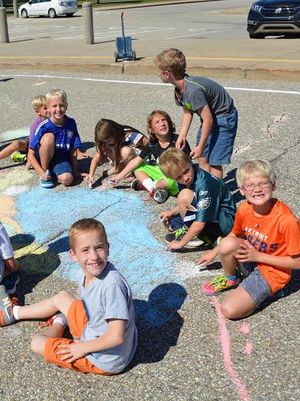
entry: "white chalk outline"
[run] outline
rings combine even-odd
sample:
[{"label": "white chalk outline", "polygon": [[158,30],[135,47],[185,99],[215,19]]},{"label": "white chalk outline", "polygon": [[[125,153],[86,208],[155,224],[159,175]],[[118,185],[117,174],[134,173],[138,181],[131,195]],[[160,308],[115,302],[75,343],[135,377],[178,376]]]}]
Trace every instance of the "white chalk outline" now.
[{"label": "white chalk outline", "polygon": [[[63,79],[76,80],[80,80],[89,82],[100,82],[122,84],[142,85],[155,86],[171,86],[171,84],[167,84],[159,82],[135,81],[118,80],[110,79],[91,78],[81,77],[74,77],[62,75],[62,76],[57,75],[39,74],[0,74],[0,77],[4,77],[6,78],[10,77],[33,78]],[[225,89],[230,90],[251,92],[270,93],[275,93],[293,95],[300,95],[300,91],[296,91],[273,89],[247,88],[238,87],[225,87]]]}]

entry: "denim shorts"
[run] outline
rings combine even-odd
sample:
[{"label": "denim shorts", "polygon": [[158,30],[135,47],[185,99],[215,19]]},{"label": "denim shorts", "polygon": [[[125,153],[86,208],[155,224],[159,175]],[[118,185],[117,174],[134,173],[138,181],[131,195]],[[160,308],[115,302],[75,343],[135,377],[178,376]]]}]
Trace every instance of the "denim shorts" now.
[{"label": "denim shorts", "polygon": [[[237,131],[238,117],[238,113],[235,107],[232,112],[214,119],[212,130],[207,140],[203,154],[203,158],[204,157],[208,159],[208,164],[212,166],[221,165],[230,163],[230,160],[232,155],[234,142],[236,135]],[[200,141],[201,135],[201,126],[198,131],[196,141],[196,145],[198,145]]]},{"label": "denim shorts", "polygon": [[255,263],[244,263],[239,267],[242,272],[246,277],[244,278],[239,286],[243,288],[251,297],[254,301],[257,307],[264,301],[272,295],[271,289],[270,288],[264,277],[263,277]]}]

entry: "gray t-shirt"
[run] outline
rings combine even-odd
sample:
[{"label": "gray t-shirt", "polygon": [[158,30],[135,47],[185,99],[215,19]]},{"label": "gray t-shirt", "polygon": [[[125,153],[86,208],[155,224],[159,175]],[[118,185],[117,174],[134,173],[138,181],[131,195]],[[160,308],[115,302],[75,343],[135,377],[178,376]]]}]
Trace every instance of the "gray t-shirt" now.
[{"label": "gray t-shirt", "polygon": [[176,104],[182,106],[185,110],[196,113],[207,104],[214,118],[233,112],[234,107],[233,101],[226,89],[216,82],[207,78],[201,77],[196,77],[184,76],[184,91],[182,95],[178,89],[179,88],[175,88],[175,98]]},{"label": "gray t-shirt", "polygon": [[133,357],[137,346],[137,330],[135,324],[135,317],[131,291],[128,284],[125,279],[109,261],[106,267],[97,280],[87,287],[83,287],[84,279],[84,275],[82,272],[79,277],[79,286],[80,296],[83,302],[88,318],[88,322],[80,341],[90,341],[104,334],[108,329],[108,319],[118,319],[126,321],[124,340],[123,344],[114,348],[98,352],[94,352],[86,356],[95,366],[105,371],[113,373],[118,373],[125,369]]}]

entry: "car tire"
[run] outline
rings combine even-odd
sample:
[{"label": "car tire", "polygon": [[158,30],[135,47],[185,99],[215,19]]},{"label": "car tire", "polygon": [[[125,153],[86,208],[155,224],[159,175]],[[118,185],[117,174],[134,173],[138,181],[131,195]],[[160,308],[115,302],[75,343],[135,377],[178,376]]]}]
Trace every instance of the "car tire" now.
[{"label": "car tire", "polygon": [[252,39],[264,39],[265,37],[265,35],[263,34],[249,34],[249,38]]},{"label": "car tire", "polygon": [[26,18],[28,18],[28,13],[26,9],[22,9],[21,12],[21,17],[25,19]]},{"label": "car tire", "polygon": [[74,13],[67,13],[66,16],[69,17],[73,17]]},{"label": "car tire", "polygon": [[116,52],[114,52],[114,61],[117,62],[118,62],[118,53]]},{"label": "car tire", "polygon": [[56,12],[52,7],[50,10],[49,8],[48,14],[49,18],[55,18],[56,16]]}]

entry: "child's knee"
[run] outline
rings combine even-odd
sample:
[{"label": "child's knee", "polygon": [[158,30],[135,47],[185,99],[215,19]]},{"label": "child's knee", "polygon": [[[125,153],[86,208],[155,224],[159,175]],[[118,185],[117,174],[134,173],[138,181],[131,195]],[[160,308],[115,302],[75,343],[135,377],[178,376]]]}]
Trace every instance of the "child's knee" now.
[{"label": "child's knee", "polygon": [[223,314],[225,318],[230,319],[236,319],[239,317],[236,309],[234,306],[234,305],[223,302],[225,303],[221,304],[221,308],[222,314]]},{"label": "child's knee", "polygon": [[124,162],[126,160],[128,161],[136,157],[135,149],[131,147],[127,146],[121,148],[121,158]]},{"label": "child's knee", "polygon": [[69,173],[64,173],[58,176],[58,180],[62,185],[66,186],[70,186],[73,182],[73,175]]},{"label": "child's knee", "polygon": [[45,336],[41,335],[37,335],[32,338],[31,345],[31,350],[36,354],[41,355],[43,356],[44,354],[46,342],[47,338]]},{"label": "child's knee", "polygon": [[234,252],[238,249],[240,241],[240,240],[234,237],[225,237],[227,238],[223,238],[220,243],[218,249],[219,255],[227,255]]},{"label": "child's knee", "polygon": [[48,144],[48,146],[56,144],[55,143],[55,136],[51,133],[47,133],[43,135],[40,141],[40,145],[47,146]]},{"label": "child's knee", "polygon": [[194,196],[193,191],[187,188],[186,188],[182,190],[181,190],[178,195],[178,203],[189,205],[191,204]]}]

